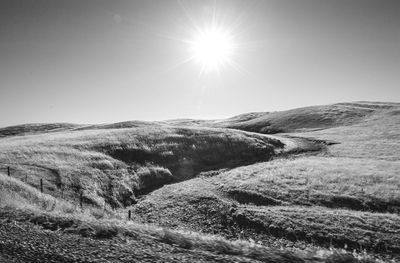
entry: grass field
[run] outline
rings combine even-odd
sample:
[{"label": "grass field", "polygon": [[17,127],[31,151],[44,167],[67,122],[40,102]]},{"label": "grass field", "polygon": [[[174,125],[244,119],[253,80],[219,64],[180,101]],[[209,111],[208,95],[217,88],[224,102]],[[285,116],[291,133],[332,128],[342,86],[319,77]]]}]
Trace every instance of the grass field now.
[{"label": "grass field", "polygon": [[0,143],[0,164],[4,171],[9,166],[13,176],[34,186],[39,187],[40,179],[44,181],[45,191],[59,198],[61,194],[67,198],[76,199],[82,191],[85,202],[98,206],[102,206],[104,202],[108,205],[115,207],[125,206],[136,202],[136,197],[160,187],[165,184],[188,179],[203,171],[225,168],[230,168],[245,164],[268,160],[283,151],[283,144],[278,140],[271,137],[232,130],[204,128],[184,128],[161,126],[156,125],[149,127],[109,129],[100,129],[56,132],[32,135],[8,137],[2,139]]},{"label": "grass field", "polygon": [[224,238],[219,235],[211,235],[185,230],[172,230],[168,228],[128,221],[116,211],[99,211],[98,209],[88,208],[81,209],[75,205],[55,198],[47,194],[42,194],[36,189],[23,183],[16,179],[0,173],[0,200],[1,218],[7,217],[18,227],[19,222],[23,223],[29,222],[46,230],[69,233],[99,240],[116,238],[122,240],[136,239],[140,237],[151,237],[154,243],[160,242],[187,249],[208,251],[219,254],[235,255],[263,262],[329,262],[338,263],[348,260],[352,262],[375,262],[375,258],[367,254],[358,253],[354,252],[350,254],[344,250],[332,249],[324,249],[317,246],[309,246],[305,249],[301,249],[267,246],[253,240],[239,239],[234,241]]},{"label": "grass field", "polygon": [[307,129],[302,132],[286,133],[280,135],[305,137],[333,142],[326,151],[319,152],[313,155],[301,154],[224,171],[210,177],[206,176],[166,187],[152,193],[136,206],[137,213],[141,215],[145,222],[151,222],[177,228],[184,227],[210,233],[218,233],[231,238],[246,238],[270,245],[282,245],[282,239],[290,241],[289,246],[302,247],[306,244],[316,244],[327,247],[342,247],[386,255],[399,255],[400,221],[399,213],[400,209],[400,164],[399,160],[400,118],[397,109],[380,105],[379,109],[355,120],[347,120],[346,125],[319,130]]},{"label": "grass field", "polygon": [[[228,119],[212,121],[176,120],[155,123],[139,122],[128,122],[106,125],[87,125],[57,124],[16,126],[0,129],[0,206],[18,208],[19,214],[45,228],[79,231],[81,225],[90,224],[91,236],[147,235],[185,247],[230,254],[245,254],[257,260],[264,260],[280,251],[291,251],[305,262],[353,262],[339,260],[345,249],[364,263],[373,258],[385,262],[400,260],[400,104],[390,103],[362,102],[310,107],[281,112],[245,114]],[[132,209],[134,223],[126,223],[127,209]],[[73,222],[69,227],[60,227],[64,221]],[[39,192],[41,178],[44,185],[44,193]],[[83,201],[83,209],[79,207],[80,197]],[[12,176],[6,176],[8,166]]]}]

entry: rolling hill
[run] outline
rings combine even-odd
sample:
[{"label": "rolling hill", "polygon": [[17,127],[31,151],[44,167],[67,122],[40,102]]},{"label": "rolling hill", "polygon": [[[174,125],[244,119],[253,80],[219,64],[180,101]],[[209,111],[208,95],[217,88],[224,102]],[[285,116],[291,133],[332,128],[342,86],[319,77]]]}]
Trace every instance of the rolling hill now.
[{"label": "rolling hill", "polygon": [[[302,108],[279,112],[244,114],[223,120],[173,120],[158,122],[131,121],[112,124],[89,125],[69,124],[32,124],[0,128],[0,205],[4,218],[11,217],[24,229],[35,226],[33,235],[41,236],[43,229],[58,230],[55,237],[61,240],[84,235],[88,245],[100,238],[111,239],[118,243],[134,242],[144,252],[146,242],[160,245],[156,260],[162,261],[164,255],[172,263],[170,245],[181,247],[182,261],[194,257],[215,262],[220,254],[222,261],[301,262],[366,262],[399,260],[400,228],[400,103],[354,102]],[[135,223],[125,222],[128,209]],[[14,252],[8,250],[4,257],[13,257]],[[39,191],[43,183],[43,194]]]}]

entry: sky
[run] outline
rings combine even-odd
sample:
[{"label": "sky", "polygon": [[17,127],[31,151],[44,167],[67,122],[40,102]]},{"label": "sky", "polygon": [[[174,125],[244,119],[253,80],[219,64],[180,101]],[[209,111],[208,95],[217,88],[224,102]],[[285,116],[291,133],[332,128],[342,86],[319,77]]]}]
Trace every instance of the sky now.
[{"label": "sky", "polygon": [[[282,110],[305,106],[354,101],[383,101],[400,102],[400,0],[268,0],[225,1],[205,0],[192,1],[162,0],[132,1],[106,0],[0,0],[0,126],[28,123],[66,122],[73,123],[110,123],[129,120],[162,120],[180,118],[218,119],[249,112]],[[218,32],[229,36],[229,50],[223,45],[217,52],[228,53],[217,66],[208,69],[200,59],[194,59],[194,45],[198,45],[201,34],[207,34],[214,25]]]}]

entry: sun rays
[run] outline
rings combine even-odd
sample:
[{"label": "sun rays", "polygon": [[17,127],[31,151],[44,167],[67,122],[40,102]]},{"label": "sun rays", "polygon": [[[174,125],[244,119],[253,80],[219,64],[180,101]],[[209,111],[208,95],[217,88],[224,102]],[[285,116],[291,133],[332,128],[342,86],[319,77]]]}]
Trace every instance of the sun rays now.
[{"label": "sun rays", "polygon": [[216,25],[212,25],[210,28],[206,28],[201,30],[196,33],[193,39],[189,41],[190,47],[190,51],[192,55],[192,60],[200,64],[201,68],[201,72],[218,71],[222,68],[232,63],[232,57],[235,51],[235,45],[234,38],[227,29],[220,27]]},{"label": "sun rays", "polygon": [[238,55],[244,46],[239,43],[238,34],[238,29],[240,17],[231,17],[224,13],[218,12],[217,7],[217,2],[215,1],[213,6],[208,8],[201,17],[193,15],[190,9],[180,2],[181,8],[185,14],[187,22],[184,26],[186,34],[184,34],[180,37],[173,37],[179,40],[186,48],[186,56],[177,66],[181,66],[190,64],[198,66],[200,76],[206,74],[211,74],[215,73],[219,74],[224,70],[230,68],[240,72],[245,72],[239,64],[237,60]]}]

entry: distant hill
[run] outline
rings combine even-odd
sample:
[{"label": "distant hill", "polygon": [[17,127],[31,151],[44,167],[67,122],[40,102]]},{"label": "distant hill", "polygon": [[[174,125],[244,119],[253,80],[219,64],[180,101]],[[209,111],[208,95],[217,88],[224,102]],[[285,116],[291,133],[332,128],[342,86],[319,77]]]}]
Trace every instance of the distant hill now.
[{"label": "distant hill", "polygon": [[222,120],[207,120],[201,121],[188,119],[168,121],[166,123],[173,125],[196,125],[212,127],[230,128],[266,134],[307,131],[319,129],[323,129],[354,124],[361,121],[365,118],[372,115],[386,111],[393,113],[393,110],[400,110],[400,103],[370,102],[353,102],[349,103],[340,103],[327,105],[303,107],[284,111],[268,112],[259,112],[243,114]]},{"label": "distant hill", "polygon": [[318,129],[323,129],[354,124],[362,120],[367,117],[379,112],[395,109],[400,109],[400,103],[363,102],[356,102],[352,103],[341,103],[329,105],[305,107],[284,111],[274,112],[262,114],[253,114],[245,118],[242,117],[229,119],[214,125],[218,126],[268,134],[283,132],[293,132]]},{"label": "distant hill", "polygon": [[39,133],[45,133],[50,132],[63,131],[73,129],[82,126],[82,125],[66,123],[48,123],[44,124],[40,123],[35,123],[37,124],[25,124],[21,125],[9,126],[4,128],[0,128],[0,137],[7,137],[12,136],[23,135]]},{"label": "distant hill", "polygon": [[390,114],[397,114],[400,109],[400,103],[380,102],[351,102],[349,103],[341,103],[326,105],[303,107],[284,111],[268,112],[255,112],[242,114],[230,118],[219,120],[176,119],[172,120],[148,122],[146,121],[129,121],[107,124],[97,124],[91,125],[64,123],[28,124],[19,125],[0,128],[0,137],[34,134],[72,130],[118,129],[129,128],[134,128],[150,126],[196,126],[218,128],[228,128],[265,134],[270,134],[294,132],[309,131],[349,125],[354,124],[361,121],[365,118],[378,113],[387,112]]}]

